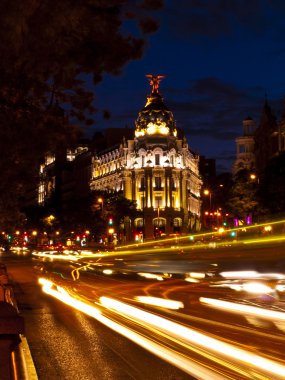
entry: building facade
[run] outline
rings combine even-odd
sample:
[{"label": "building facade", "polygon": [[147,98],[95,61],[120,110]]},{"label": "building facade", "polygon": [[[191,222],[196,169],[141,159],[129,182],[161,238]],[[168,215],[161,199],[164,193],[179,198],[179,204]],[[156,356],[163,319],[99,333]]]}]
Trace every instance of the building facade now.
[{"label": "building facade", "polygon": [[255,121],[251,117],[247,117],[247,118],[243,120],[243,135],[236,138],[235,143],[236,141],[236,158],[233,164],[232,171],[234,177],[239,171],[244,169],[249,170],[255,170],[256,163],[255,162],[255,140],[254,138],[256,127]]},{"label": "building facade", "polygon": [[136,202],[140,216],[133,220],[131,228],[135,233],[140,232],[144,237],[149,238],[163,234],[170,235],[176,233],[182,233],[200,230],[200,214],[201,204],[200,193],[202,182],[199,173],[199,157],[191,152],[185,138],[178,138],[176,124],[172,113],[165,104],[158,88],[162,76],[148,76],[153,90],[147,98],[146,106],[139,112],[135,125],[133,139],[126,140],[123,136],[121,143],[118,147],[100,153],[93,157],[90,186],[91,190],[122,191],[125,197]]}]

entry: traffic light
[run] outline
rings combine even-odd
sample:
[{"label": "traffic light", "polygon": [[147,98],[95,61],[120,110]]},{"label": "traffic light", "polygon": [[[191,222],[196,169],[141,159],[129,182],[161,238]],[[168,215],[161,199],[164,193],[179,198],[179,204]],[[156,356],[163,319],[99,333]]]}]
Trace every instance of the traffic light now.
[{"label": "traffic light", "polygon": [[111,217],[109,217],[108,221],[108,225],[111,226],[113,225],[113,218]]}]

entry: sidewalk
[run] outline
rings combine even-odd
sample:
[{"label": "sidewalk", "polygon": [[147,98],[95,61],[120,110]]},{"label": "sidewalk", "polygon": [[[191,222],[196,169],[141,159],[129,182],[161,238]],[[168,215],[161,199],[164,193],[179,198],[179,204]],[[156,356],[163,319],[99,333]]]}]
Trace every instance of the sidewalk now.
[{"label": "sidewalk", "polygon": [[14,296],[13,288],[9,281],[5,264],[0,261],[0,380],[38,380],[38,378],[27,341],[24,335],[25,323],[23,317],[20,316]]}]

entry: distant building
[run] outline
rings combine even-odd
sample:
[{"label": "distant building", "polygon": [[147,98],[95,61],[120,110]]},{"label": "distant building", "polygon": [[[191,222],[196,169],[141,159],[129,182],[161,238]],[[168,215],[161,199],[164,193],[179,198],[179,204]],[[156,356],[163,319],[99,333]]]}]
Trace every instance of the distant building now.
[{"label": "distant building", "polygon": [[172,113],[164,103],[163,98],[157,89],[161,76],[150,76],[150,82],[152,86],[152,92],[147,98],[146,105],[139,113],[135,123],[136,127],[131,138],[121,135],[121,143],[111,149],[107,149],[93,157],[92,174],[90,185],[91,190],[99,190],[122,191],[126,198],[137,202],[137,208],[141,215],[133,221],[132,230],[143,233],[145,237],[159,236],[163,234],[181,233],[200,229],[200,210],[201,206],[200,191],[202,183],[199,172],[199,157],[190,151],[185,138],[180,139],[177,135],[176,124]]},{"label": "distant building", "polygon": [[240,170],[244,169],[251,170],[255,170],[255,140],[254,138],[256,127],[255,121],[251,117],[247,117],[247,118],[243,120],[243,135],[236,138],[236,158],[233,164],[232,171],[234,177]]},{"label": "distant building", "polygon": [[233,164],[232,170],[232,174],[236,175],[241,169],[254,170],[260,179],[261,178],[270,160],[285,151],[285,103],[283,113],[279,122],[278,122],[276,117],[272,112],[271,108],[266,100],[263,107],[260,121],[257,127],[255,121],[249,117],[243,120],[243,135],[236,138],[236,158]]},{"label": "distant building", "polygon": [[209,187],[216,179],[216,160],[212,158],[207,158],[203,156],[199,156],[199,172],[203,180],[203,186],[205,187]]},{"label": "distant building", "polygon": [[45,160],[40,169],[40,180],[38,188],[38,204],[42,206],[51,206],[57,211],[64,212],[64,210],[68,208],[71,202],[79,201],[87,197],[90,192],[89,182],[91,175],[91,168],[92,156],[88,146],[84,145],[80,145],[73,149],[64,150],[58,154],[51,153],[46,155]]}]

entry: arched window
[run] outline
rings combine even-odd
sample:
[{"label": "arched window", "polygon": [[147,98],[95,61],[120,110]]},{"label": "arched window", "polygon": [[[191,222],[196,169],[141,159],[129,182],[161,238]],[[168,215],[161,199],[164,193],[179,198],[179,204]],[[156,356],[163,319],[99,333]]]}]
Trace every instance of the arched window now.
[{"label": "arched window", "polygon": [[182,219],[180,218],[174,218],[173,221],[173,232],[180,232],[182,227]]},{"label": "arched window", "polygon": [[166,219],[164,218],[158,217],[153,219],[153,224],[156,228],[157,225],[157,227],[161,227],[166,225]]},{"label": "arched window", "polygon": [[137,218],[137,220],[136,218],[134,222],[135,226],[136,227],[143,227],[144,222],[143,224],[143,218]]}]

